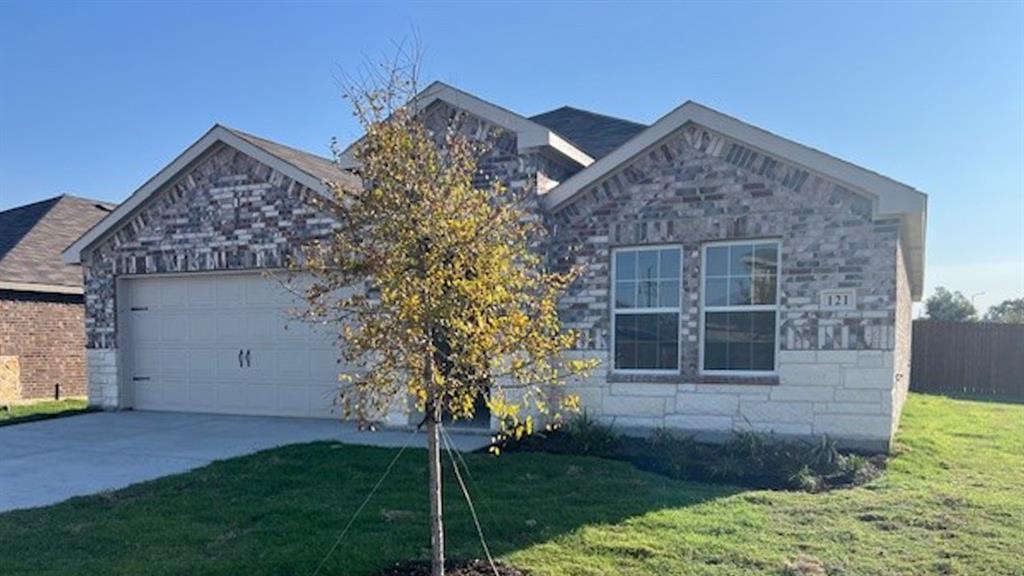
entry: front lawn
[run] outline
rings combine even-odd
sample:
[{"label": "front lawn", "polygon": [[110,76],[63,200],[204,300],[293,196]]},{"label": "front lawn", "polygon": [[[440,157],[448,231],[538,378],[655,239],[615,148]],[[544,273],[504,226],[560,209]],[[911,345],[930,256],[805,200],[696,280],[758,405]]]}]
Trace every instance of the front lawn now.
[{"label": "front lawn", "polygon": [[35,402],[8,406],[6,410],[0,407],[0,426],[15,424],[31,421],[40,420],[83,413],[88,410],[87,400],[83,399],[66,399],[57,401],[51,400],[43,400]]},{"label": "front lawn", "polygon": [[[912,574],[1024,574],[1024,405],[973,402],[914,395],[906,407],[900,441],[903,448],[883,477],[863,487],[820,494],[760,491],[674,480],[642,472],[623,462],[535,453],[466,456],[476,485],[477,506],[491,547],[506,561],[539,574],[628,574],[665,576],[678,574],[869,575]],[[279,449],[211,465],[197,471],[45,508],[0,514],[0,572],[7,574],[311,574],[395,452],[385,449],[319,443]],[[342,542],[321,574],[368,574],[398,560],[427,556],[424,451],[405,453],[387,481]],[[449,554],[453,556],[481,556],[470,518],[455,489],[446,493]]]}]

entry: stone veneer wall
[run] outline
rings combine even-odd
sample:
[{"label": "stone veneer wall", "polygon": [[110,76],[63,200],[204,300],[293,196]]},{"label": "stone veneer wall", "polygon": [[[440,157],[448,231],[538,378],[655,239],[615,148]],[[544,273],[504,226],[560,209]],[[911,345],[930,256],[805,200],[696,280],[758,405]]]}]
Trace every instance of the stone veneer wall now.
[{"label": "stone veneer wall", "polygon": [[908,274],[901,243],[897,243],[897,269],[894,354],[895,384],[893,388],[893,408],[892,433],[895,434],[909,389],[911,373],[912,329],[912,314],[913,302]]},{"label": "stone veneer wall", "polygon": [[[830,434],[877,448],[888,442],[893,426],[893,402],[898,226],[897,220],[874,220],[869,199],[809,171],[755,151],[700,126],[690,124],[558,209],[549,219],[557,238],[553,256],[559,263],[583,265],[586,272],[562,304],[565,324],[582,332],[581,353],[600,357],[605,363],[590,379],[576,387],[591,413],[628,428],[672,427],[708,431],[747,429],[797,435]],[[781,246],[779,375],[775,378],[709,377],[699,373],[700,288],[701,246],[708,241],[775,237]],[[680,244],[684,260],[680,303],[681,371],[668,377],[615,374],[609,370],[610,252],[613,247],[647,244]],[[849,311],[828,311],[819,309],[820,289],[849,288],[856,290],[857,308]]]},{"label": "stone veneer wall", "polygon": [[60,384],[61,396],[84,396],[86,392],[86,374],[85,341],[81,296],[7,291],[0,291],[0,355],[17,357],[20,370],[18,389],[19,399],[53,398],[55,384]]}]

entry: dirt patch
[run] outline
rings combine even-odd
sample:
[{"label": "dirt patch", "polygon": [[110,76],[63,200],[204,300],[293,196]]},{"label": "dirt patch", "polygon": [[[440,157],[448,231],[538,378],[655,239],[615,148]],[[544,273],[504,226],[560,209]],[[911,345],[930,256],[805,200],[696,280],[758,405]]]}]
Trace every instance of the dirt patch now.
[{"label": "dirt patch", "polygon": [[[466,561],[452,561],[446,562],[446,576],[495,576],[495,569],[486,561],[477,559]],[[430,563],[426,561],[415,561],[413,562],[402,562],[377,573],[373,576],[430,576]],[[497,576],[529,576],[529,573],[501,563],[496,563]]]}]

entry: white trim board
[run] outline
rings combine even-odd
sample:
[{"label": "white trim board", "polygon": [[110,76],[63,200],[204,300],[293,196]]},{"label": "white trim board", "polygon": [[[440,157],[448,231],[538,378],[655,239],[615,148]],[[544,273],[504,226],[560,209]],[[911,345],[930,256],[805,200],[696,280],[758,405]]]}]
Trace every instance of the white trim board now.
[{"label": "white trim board", "polygon": [[914,299],[919,301],[923,288],[924,253],[927,210],[927,195],[909,186],[864,168],[779,136],[692,101],[687,101],[615,150],[590,165],[542,195],[542,202],[547,209],[554,211],[570,202],[577,194],[600,181],[675,133],[686,124],[691,122],[748,145],[760,152],[779,157],[808,170],[840,183],[871,200],[875,218],[899,217],[903,224],[901,234],[908,260],[908,272],[911,282]]},{"label": "white trim board", "polygon": [[221,143],[234,148],[311,189],[323,194],[328,194],[327,186],[321,180],[240,137],[231,130],[219,124],[215,124],[209,131],[145,183],[115,209],[85,233],[62,253],[65,263],[72,264],[80,263],[80,256],[82,252],[104,236],[145,204],[151,196],[175,178],[216,144]]},{"label": "white trim board", "polygon": [[18,282],[0,281],[0,290],[6,290],[23,292],[50,293],[77,295],[83,294],[83,288],[80,286],[70,286],[36,283]]},{"label": "white trim board", "polygon": [[[566,158],[584,167],[594,164],[594,159],[553,131],[525,117],[439,81],[434,81],[415,97],[415,104],[418,110],[423,110],[439,100],[516,133],[518,150],[522,152],[545,147],[552,149]],[[352,153],[355,146],[361,139],[348,146],[339,158],[342,169],[353,169],[359,167]]]}]

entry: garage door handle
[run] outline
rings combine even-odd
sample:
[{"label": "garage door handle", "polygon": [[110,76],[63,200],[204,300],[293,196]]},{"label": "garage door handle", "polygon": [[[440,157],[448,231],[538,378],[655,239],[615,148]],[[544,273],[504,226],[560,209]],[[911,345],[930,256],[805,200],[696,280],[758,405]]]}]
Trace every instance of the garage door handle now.
[{"label": "garage door handle", "polygon": [[243,367],[243,351],[244,350],[240,349],[238,355],[238,357],[239,367]]},{"label": "garage door handle", "polygon": [[250,357],[251,351],[248,349],[246,349],[245,358],[246,365],[247,367],[251,367]]}]

